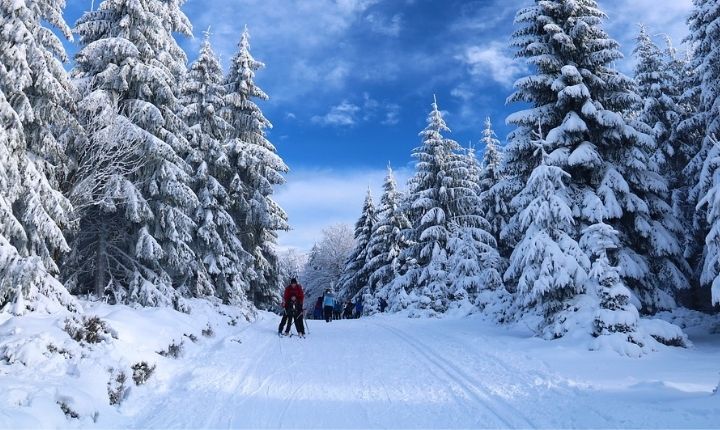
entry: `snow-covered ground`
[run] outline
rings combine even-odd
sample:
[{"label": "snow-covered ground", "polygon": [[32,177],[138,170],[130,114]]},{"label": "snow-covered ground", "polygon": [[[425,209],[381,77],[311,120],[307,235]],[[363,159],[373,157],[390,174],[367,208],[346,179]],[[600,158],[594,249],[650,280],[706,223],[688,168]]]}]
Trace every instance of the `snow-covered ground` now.
[{"label": "snow-covered ground", "polygon": [[[86,313],[99,316],[112,327],[104,342],[83,346],[63,332],[64,318],[33,316],[18,318],[0,317],[0,419],[1,428],[77,427],[90,428],[516,428],[556,427],[571,428],[717,428],[720,424],[720,396],[712,394],[720,378],[720,337],[689,326],[693,348],[665,348],[641,358],[622,357],[611,351],[590,352],[573,340],[547,341],[531,337],[529,332],[496,327],[475,317],[426,320],[393,315],[331,322],[310,321],[307,339],[277,337],[278,316],[263,312],[251,323],[230,307],[214,307],[197,300],[190,315],[154,308],[135,310],[127,307],[85,303]],[[143,360],[157,368],[144,385],[135,386],[130,366]],[[184,340],[180,358],[165,357],[156,353]],[[123,394],[119,405],[109,406],[108,383],[112,389]],[[120,369],[126,372],[125,391],[117,389],[116,378]],[[59,404],[79,417],[66,417]]]}]

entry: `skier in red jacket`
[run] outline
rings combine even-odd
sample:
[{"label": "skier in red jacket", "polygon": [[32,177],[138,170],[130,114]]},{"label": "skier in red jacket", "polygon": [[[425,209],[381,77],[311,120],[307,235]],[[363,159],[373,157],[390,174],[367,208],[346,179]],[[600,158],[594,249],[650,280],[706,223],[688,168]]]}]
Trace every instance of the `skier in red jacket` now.
[{"label": "skier in red jacket", "polygon": [[304,327],[302,317],[303,309],[304,293],[302,287],[295,278],[291,278],[290,284],[286,288],[283,295],[283,301],[282,305],[284,309],[282,320],[278,328],[278,334],[283,334],[283,326],[287,325],[284,332],[285,336],[289,334],[290,328],[293,321],[295,322],[295,326],[299,336],[304,336]]}]

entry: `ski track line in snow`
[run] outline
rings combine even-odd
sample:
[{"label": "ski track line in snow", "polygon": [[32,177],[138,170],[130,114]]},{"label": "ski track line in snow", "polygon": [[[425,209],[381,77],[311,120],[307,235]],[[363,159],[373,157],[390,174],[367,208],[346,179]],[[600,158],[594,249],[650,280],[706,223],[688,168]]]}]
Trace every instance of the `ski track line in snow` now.
[{"label": "ski track line in snow", "polygon": [[[234,394],[229,396],[216,393],[210,402],[210,392],[204,392],[203,403],[214,406],[205,410],[207,417],[203,420],[205,427],[215,428],[222,424],[218,421],[225,415],[231,406],[238,404],[234,400],[240,390],[245,376],[252,373],[249,368],[255,369],[260,365],[266,363],[267,354],[274,350],[268,346],[273,342],[271,338],[260,345],[257,351],[262,354],[257,359],[246,361],[244,366],[240,368],[231,368],[232,372],[222,371],[212,375],[212,382],[222,381],[222,385],[226,390],[231,389]],[[212,368],[216,371],[224,369],[223,363],[218,358],[218,354],[227,351],[227,347],[235,341],[239,340],[241,335],[261,322],[264,318],[260,317],[258,319],[242,329],[214,342],[200,354],[196,354],[188,364],[197,363],[201,357],[207,365],[200,368],[194,367],[185,371],[176,377],[172,385],[165,392],[170,393],[184,390],[186,385],[194,380],[197,371]],[[177,410],[184,410],[187,406],[177,397],[166,397],[160,400],[159,406],[143,411],[132,419],[131,428],[145,428],[149,427],[158,428],[197,426],[192,423],[177,421],[177,417],[170,411]],[[275,371],[262,381],[256,392],[262,389],[277,371]],[[230,426],[225,421],[224,426]]]},{"label": "ski track line in snow", "polygon": [[[448,380],[462,388],[469,397],[473,398],[487,409],[507,427],[516,428],[532,428],[536,426],[517,408],[508,402],[500,399],[486,389],[480,389],[481,385],[469,374],[453,364],[448,362],[431,348],[416,338],[397,328],[384,324],[375,322],[375,324],[389,331],[402,340],[421,355],[430,364],[445,375]],[[504,409],[512,411],[512,413],[500,412]],[[518,417],[521,421],[521,425],[516,425]],[[503,363],[501,367],[507,368]]]},{"label": "ski track line in snow", "polygon": [[[588,401],[587,394],[579,391],[566,385],[555,382],[548,382],[548,377],[554,375],[556,380],[563,380],[547,363],[543,362],[545,373],[541,373],[539,369],[531,368],[528,373],[524,368],[523,372],[536,380],[540,380],[543,386],[553,391],[552,396],[553,407],[564,412],[556,415],[570,420],[561,422],[553,420],[542,423],[535,422],[540,427],[591,427],[604,428],[613,426],[614,420],[603,410],[597,408],[592,399]],[[476,353],[488,359],[503,369],[516,381],[520,375],[517,368],[509,365],[498,355],[478,347],[475,342],[464,342],[464,338],[457,334],[442,332],[444,336],[451,337]],[[536,393],[535,401],[525,406],[533,411],[533,416],[540,417],[546,417],[547,408],[552,407],[545,403],[541,402]],[[533,380],[525,378],[527,386],[537,387],[538,383]],[[581,415],[587,418],[579,423],[573,417]],[[627,405],[619,403],[615,406],[621,409]],[[590,421],[591,416],[598,421]]]}]

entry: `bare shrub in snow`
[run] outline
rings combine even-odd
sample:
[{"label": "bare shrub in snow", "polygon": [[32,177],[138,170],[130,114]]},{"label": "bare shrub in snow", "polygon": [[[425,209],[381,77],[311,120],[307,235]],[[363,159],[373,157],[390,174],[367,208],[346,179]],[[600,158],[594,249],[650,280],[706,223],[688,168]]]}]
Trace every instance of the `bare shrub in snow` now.
[{"label": "bare shrub in snow", "polygon": [[127,377],[124,371],[120,370],[116,370],[111,368],[110,371],[111,377],[107,385],[107,387],[110,405],[119,405],[125,397],[127,392],[127,389],[125,385]]},{"label": "bare shrub in snow", "polygon": [[208,323],[206,327],[202,331],[202,335],[206,337],[213,337],[215,333],[211,325]]},{"label": "bare shrub in snow", "polygon": [[65,358],[73,358],[73,356],[71,352],[64,348],[60,348],[55,345],[51,343],[47,344],[47,349],[50,353],[54,354],[58,353],[57,354],[61,355]]},{"label": "bare shrub in snow", "polygon": [[67,417],[75,419],[79,418],[79,414],[70,408],[65,402],[59,401],[57,402],[63,412],[66,416]]},{"label": "bare shrub in snow", "polygon": [[174,341],[168,346],[167,350],[160,351],[157,353],[165,357],[179,358],[182,354],[184,349],[184,342],[177,343]]},{"label": "bare shrub in snow", "polygon": [[136,385],[143,385],[150,377],[154,372],[157,366],[155,365],[150,366],[147,362],[143,361],[133,365],[131,368],[133,370],[133,374],[132,378]]},{"label": "bare shrub in snow", "polygon": [[96,344],[97,343],[110,341],[110,339],[116,337],[116,335],[110,326],[104,321],[97,316],[83,316],[81,320],[76,317],[66,319],[64,329],[74,340],[80,343]]}]

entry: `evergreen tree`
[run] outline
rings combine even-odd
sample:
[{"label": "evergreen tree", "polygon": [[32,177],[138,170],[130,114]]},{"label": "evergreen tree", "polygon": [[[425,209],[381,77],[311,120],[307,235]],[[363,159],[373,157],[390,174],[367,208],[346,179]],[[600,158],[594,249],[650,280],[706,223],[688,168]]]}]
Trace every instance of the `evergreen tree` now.
[{"label": "evergreen tree", "polygon": [[518,210],[518,220],[522,238],[511,254],[509,266],[504,276],[505,280],[513,282],[517,287],[518,298],[526,308],[539,304],[545,318],[544,335],[553,338],[563,336],[568,329],[565,323],[566,315],[574,298],[583,292],[588,270],[590,265],[587,257],[573,237],[576,232],[569,195],[565,182],[571,178],[562,168],[547,164],[550,157],[546,154],[541,134],[536,133],[538,152],[542,161],[533,171],[524,190],[513,199],[512,203]]},{"label": "evergreen tree", "polygon": [[352,298],[367,286],[370,274],[370,269],[366,264],[368,257],[370,239],[374,227],[377,222],[377,216],[375,207],[370,189],[368,189],[361,215],[355,225],[354,235],[355,245],[352,252],[347,260],[341,277],[339,281],[339,297]]},{"label": "evergreen tree", "polygon": [[595,314],[592,331],[593,336],[602,338],[598,342],[610,344],[617,343],[612,347],[621,349],[631,355],[640,355],[640,349],[644,343],[638,329],[640,319],[638,310],[632,303],[631,298],[632,294],[622,281],[617,267],[612,265],[607,252],[616,250],[619,245],[618,232],[610,226],[602,222],[598,222],[585,229],[580,244],[593,261],[590,269],[587,290],[599,299],[598,308]]},{"label": "evergreen tree", "polygon": [[695,49],[690,66],[695,81],[685,98],[690,102],[698,102],[697,111],[678,127],[680,135],[685,138],[699,136],[702,143],[685,171],[690,177],[692,187],[689,193],[690,204],[697,203],[697,211],[694,221],[694,238],[703,240],[703,248],[691,250],[690,261],[697,264],[696,271],[700,273],[699,281],[702,286],[710,286],[714,294],[717,290],[715,286],[720,272],[720,260],[717,242],[717,224],[719,219],[716,212],[715,203],[717,192],[717,165],[720,152],[716,138],[720,133],[720,110],[718,84],[720,80],[720,27],[720,2],[716,0],[703,1],[694,0],[694,9],[689,19],[690,34],[689,41]]},{"label": "evergreen tree", "polygon": [[[611,67],[612,63],[622,57],[617,43],[606,34],[601,25],[605,16],[594,1],[553,0],[541,1],[519,12],[515,20],[523,26],[514,33],[513,45],[519,49],[518,56],[526,58],[538,73],[518,80],[516,91],[508,100],[529,102],[533,107],[509,116],[508,121],[519,127],[510,134],[510,142],[506,153],[510,188],[523,184],[540,160],[532,155],[532,130],[539,126],[548,132],[546,137],[548,164],[559,167],[571,176],[568,183],[569,203],[575,218],[575,232],[566,231],[577,240],[585,226],[604,220],[619,231],[621,244],[618,253],[622,279],[639,297],[646,312],[672,307],[674,303],[669,292],[687,285],[681,251],[676,233],[678,225],[669,206],[667,185],[652,158],[657,148],[650,129],[641,122],[628,120],[629,114],[641,99],[634,92],[634,82]],[[517,211],[502,233],[511,247],[522,230]]]},{"label": "evergreen tree", "polygon": [[[408,300],[421,309],[427,309],[430,313],[445,312],[452,297],[452,280],[449,274],[448,259],[450,250],[451,222],[473,228],[485,221],[477,211],[468,210],[468,206],[477,205],[477,184],[468,180],[468,167],[465,157],[460,154],[460,146],[453,140],[445,138],[441,133],[450,132],[435,101],[427,120],[428,126],[420,133],[423,145],[413,150],[413,157],[417,159],[416,172],[409,182],[409,217],[412,227],[408,232],[409,245],[402,255],[407,264],[405,271],[394,283],[392,290],[401,297],[402,306],[409,305]],[[409,299],[402,298],[404,292],[410,295]]]},{"label": "evergreen tree", "polygon": [[253,99],[267,100],[268,96],[254,83],[255,72],[264,67],[263,63],[255,60],[250,53],[249,34],[246,28],[238,46],[239,50],[232,60],[230,70],[225,82],[226,90],[224,116],[233,128],[227,149],[232,176],[220,178],[227,185],[231,203],[230,212],[240,232],[243,248],[252,255],[254,278],[250,280],[249,296],[255,305],[261,308],[268,308],[279,301],[280,288],[284,280],[279,279],[278,260],[274,247],[277,240],[277,232],[288,229],[287,216],[280,206],[272,200],[273,187],[284,183],[283,174],[289,169],[278,155],[275,148],[266,137],[265,132],[271,125]]},{"label": "evergreen tree", "polygon": [[674,153],[667,171],[675,170],[675,175],[669,175],[669,187],[671,191],[671,202],[674,215],[682,224],[684,256],[691,268],[692,275],[690,279],[692,289],[691,293],[697,292],[699,273],[699,260],[702,249],[703,237],[695,235],[700,231],[693,226],[700,225],[696,216],[696,203],[690,197],[690,190],[697,181],[701,165],[698,155],[702,138],[702,122],[696,112],[699,105],[699,88],[696,71],[690,67],[690,59],[688,55],[680,56],[667,37],[664,53],[664,67],[667,71],[667,76],[670,81],[669,88],[677,109],[678,116],[672,126],[670,140]]},{"label": "evergreen tree", "polygon": [[701,179],[707,183],[708,190],[698,204],[698,208],[704,210],[705,220],[710,227],[704,242],[704,259],[700,281],[703,286],[710,286],[711,292],[711,305],[720,304],[720,144],[714,136],[709,139],[715,146],[708,151],[708,157],[704,163]]},{"label": "evergreen tree", "polygon": [[507,203],[511,198],[506,191],[503,170],[503,155],[499,148],[500,143],[492,127],[491,119],[487,117],[485,121],[485,127],[481,141],[484,145],[482,165],[479,179],[480,193],[480,208],[485,217],[490,224],[490,232],[498,243],[500,243],[500,234],[506,224],[510,210]]},{"label": "evergreen tree", "polygon": [[402,232],[411,227],[401,205],[402,197],[397,188],[393,172],[388,164],[386,179],[383,186],[384,190],[377,212],[377,221],[373,226],[372,232],[368,244],[368,251],[365,266],[365,270],[369,273],[368,284],[370,292],[377,298],[382,298],[390,302],[391,294],[388,287],[391,283],[400,273],[400,254],[407,244]]},{"label": "evergreen tree", "polygon": [[58,304],[68,307],[75,306],[67,291],[55,278],[59,272],[57,261],[69,248],[62,230],[70,228],[73,217],[73,205],[59,192],[59,182],[67,172],[64,153],[66,144],[75,137],[82,138],[82,131],[72,116],[74,91],[61,62],[67,59],[61,42],[48,25],[60,30],[66,38],[71,39],[70,31],[62,16],[63,2],[44,0],[21,2],[0,0],[0,115],[0,280],[0,307],[14,301],[13,312],[20,315],[27,310],[54,310]]},{"label": "evergreen tree", "polygon": [[[183,306],[174,287],[183,287],[192,277],[196,259],[191,247],[194,224],[191,216],[199,201],[190,187],[190,168],[181,156],[189,151],[187,128],[175,113],[179,108],[177,94],[185,69],[186,56],[173,37],[174,32],[190,35],[190,23],[180,9],[181,1],[139,0],[106,0],[95,10],[84,14],[76,24],[82,47],[77,55],[74,75],[78,80],[83,97],[80,103],[80,119],[87,128],[93,154],[87,159],[90,164],[102,159],[102,154],[116,152],[126,154],[128,164],[133,159],[143,160],[135,168],[111,170],[105,177],[95,178],[81,222],[80,233],[74,246],[74,271],[70,278],[77,292],[93,291],[99,294],[112,293],[115,300],[134,302],[146,305],[174,305],[177,309]],[[129,153],[120,148],[134,148]]]},{"label": "evergreen tree", "polygon": [[468,299],[474,302],[481,290],[497,290],[503,287],[501,272],[503,270],[495,239],[490,232],[491,228],[482,211],[480,169],[474,151],[471,147],[466,154],[456,153],[451,157],[446,169],[447,179],[446,184],[452,190],[450,236],[448,243],[448,261],[450,289],[449,294],[450,301],[456,306]]},{"label": "evergreen tree", "polygon": [[680,109],[676,102],[677,83],[673,74],[673,70],[665,55],[650,37],[645,26],[641,25],[634,51],[637,61],[635,68],[635,80],[637,84],[637,93],[642,99],[642,107],[638,114],[638,119],[652,128],[656,143],[656,151],[651,160],[658,165],[660,173],[667,178],[668,183],[676,185],[680,171],[684,166],[673,163],[676,159],[676,149],[671,140],[671,134],[674,124],[678,123],[681,116]]},{"label": "evergreen tree", "polygon": [[181,102],[184,108],[181,116],[192,130],[191,151],[188,161],[194,170],[193,187],[200,203],[194,216],[197,226],[193,249],[198,260],[190,293],[195,296],[218,296],[228,303],[239,303],[245,300],[250,269],[250,256],[243,250],[235,222],[228,212],[229,204],[228,192],[216,177],[228,176],[230,166],[223,144],[232,129],[220,115],[224,102],[223,73],[218,59],[212,49],[207,32],[198,59],[192,64],[184,83]]},{"label": "evergreen tree", "polygon": [[476,149],[471,143],[468,148],[463,148],[462,150],[465,154],[461,154],[460,165],[467,170],[467,174],[466,178],[469,184],[472,184],[472,188],[475,194],[479,197],[481,190],[481,185],[480,181],[482,168],[478,159]]},{"label": "evergreen tree", "polygon": [[466,304],[478,305],[481,309],[494,301],[493,293],[503,289],[502,272],[502,261],[499,256],[494,238],[484,228],[452,223],[450,227],[451,233],[448,245],[449,249],[449,256],[448,260],[450,287],[450,296],[453,306],[462,307]]}]

